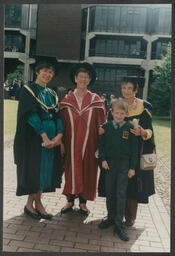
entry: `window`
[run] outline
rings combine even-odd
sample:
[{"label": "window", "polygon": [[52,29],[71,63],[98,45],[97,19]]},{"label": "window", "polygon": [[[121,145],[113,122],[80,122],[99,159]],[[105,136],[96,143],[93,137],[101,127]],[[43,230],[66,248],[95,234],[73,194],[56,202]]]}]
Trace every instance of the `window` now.
[{"label": "window", "polygon": [[21,27],[21,15],[22,5],[20,5],[14,4],[16,5],[10,4],[6,4],[5,7],[5,26],[12,27]]},{"label": "window", "polygon": [[153,25],[152,32],[160,34],[171,34],[171,9],[169,8],[157,8],[153,10]]},{"label": "window", "polygon": [[125,37],[111,36],[106,37],[104,36],[97,36],[91,40],[90,43],[90,56],[97,56],[112,57],[116,57],[123,58],[121,57],[128,58],[145,58],[143,52],[146,53],[146,45],[142,39],[138,38]]},{"label": "window", "polygon": [[169,42],[170,42],[169,40],[161,39],[158,40],[154,42],[153,41],[152,47],[152,51],[151,58],[154,59],[160,59],[161,57],[161,55],[165,55],[166,54],[166,50]]},{"label": "window", "polygon": [[23,35],[14,33],[10,32],[12,33],[6,33],[5,36],[5,51],[16,52],[24,52],[25,50],[25,37]]}]

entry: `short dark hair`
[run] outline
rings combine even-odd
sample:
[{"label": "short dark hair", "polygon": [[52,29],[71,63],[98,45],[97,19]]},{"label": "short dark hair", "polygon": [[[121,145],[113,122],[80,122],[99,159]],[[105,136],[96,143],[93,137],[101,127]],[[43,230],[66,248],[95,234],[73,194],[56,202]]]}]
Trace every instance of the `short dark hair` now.
[{"label": "short dark hair", "polygon": [[87,73],[91,79],[92,77],[90,76],[92,76],[90,71],[87,69],[80,67],[80,68],[76,70],[75,75],[76,77],[80,72]]},{"label": "short dark hair", "polygon": [[35,72],[39,72],[41,69],[45,68],[52,69],[55,74],[55,68],[51,63],[45,62],[41,62],[37,64],[35,68]]},{"label": "short dark hair", "polygon": [[134,92],[137,88],[138,90],[138,78],[136,77],[123,77],[122,82],[121,80],[121,85],[127,83],[132,83],[133,85],[133,90]]}]

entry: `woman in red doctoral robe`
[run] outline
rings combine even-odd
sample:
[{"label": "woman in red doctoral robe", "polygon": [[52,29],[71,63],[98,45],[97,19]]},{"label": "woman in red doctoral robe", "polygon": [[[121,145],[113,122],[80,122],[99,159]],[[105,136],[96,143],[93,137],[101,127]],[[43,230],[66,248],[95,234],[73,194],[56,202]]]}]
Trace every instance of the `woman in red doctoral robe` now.
[{"label": "woman in red doctoral robe", "polygon": [[86,206],[86,200],[95,200],[97,181],[98,160],[95,157],[95,152],[98,146],[98,130],[101,124],[105,122],[105,111],[104,104],[98,95],[87,90],[87,86],[93,83],[96,79],[96,74],[93,66],[88,63],[81,63],[73,67],[71,74],[73,82],[76,83],[77,87],[73,92],[71,92],[64,98],[60,104],[61,116],[63,123],[64,130],[63,133],[63,142],[65,150],[65,160],[64,164],[65,176],[65,184],[63,192],[67,197],[67,204],[62,208],[61,213],[65,213],[72,210],[75,198],[79,196],[80,208],[80,213],[89,214],[89,211]]}]

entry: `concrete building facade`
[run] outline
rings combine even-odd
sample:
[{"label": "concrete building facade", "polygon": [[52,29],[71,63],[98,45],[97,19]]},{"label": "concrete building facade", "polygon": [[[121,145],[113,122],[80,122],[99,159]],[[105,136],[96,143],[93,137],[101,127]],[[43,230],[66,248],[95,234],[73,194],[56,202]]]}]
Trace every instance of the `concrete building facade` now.
[{"label": "concrete building facade", "polygon": [[[80,4],[41,4],[39,5],[17,5],[21,7],[21,22],[19,27],[10,27],[10,24],[5,24],[5,35],[8,36],[8,33],[18,33],[23,43],[23,52],[10,52],[5,50],[5,62],[14,59],[21,63],[16,67],[20,68],[22,62],[25,80],[31,80],[34,63],[39,60],[46,59],[54,63],[57,71],[56,75],[50,84],[51,87],[55,87],[60,94],[68,88],[73,87],[70,78],[70,71],[73,64],[80,62],[89,62],[94,64],[98,77],[98,79],[91,89],[100,94],[104,92],[108,94],[114,93],[116,96],[120,96],[120,82],[123,76],[131,75],[144,76],[145,78],[144,84],[140,84],[139,97],[147,98],[151,74],[153,69],[159,62],[162,54],[164,54],[168,43],[171,41],[171,5],[130,5],[88,4],[84,5]],[[28,22],[24,30],[24,13],[28,13]],[[9,16],[7,10],[5,17]]]},{"label": "concrete building facade", "polygon": [[36,5],[24,4],[20,5],[14,4],[5,4],[5,17],[4,38],[5,36],[4,45],[4,51],[5,73],[5,78],[8,73],[12,73],[16,70],[20,71],[24,76],[25,81],[31,80],[33,77],[33,67],[32,67],[35,62],[35,57],[33,56],[34,52],[34,43],[36,40],[37,18],[37,10],[38,6]]}]

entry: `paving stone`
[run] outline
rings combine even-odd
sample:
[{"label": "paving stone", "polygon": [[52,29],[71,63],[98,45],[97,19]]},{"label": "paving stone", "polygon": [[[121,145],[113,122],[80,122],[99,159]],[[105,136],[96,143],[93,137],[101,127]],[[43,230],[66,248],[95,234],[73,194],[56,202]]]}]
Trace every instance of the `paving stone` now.
[{"label": "paving stone", "polygon": [[38,249],[44,251],[53,252],[51,251],[56,252],[60,252],[61,251],[61,247],[52,245],[45,244],[47,245],[41,244],[36,244],[34,248],[34,249]]},{"label": "paving stone", "polygon": [[61,250],[61,252],[87,252],[87,250],[84,250],[76,248],[67,248],[63,247]]},{"label": "paving stone", "polygon": [[90,238],[89,243],[89,244],[96,245],[104,246],[109,247],[113,247],[114,245],[114,243],[110,241],[95,240],[91,240]]},{"label": "paving stone", "polygon": [[77,243],[79,242],[80,243],[88,243],[89,238],[88,240],[88,238],[78,237],[66,235],[65,238],[66,241],[78,242]]},{"label": "paving stone", "polygon": [[163,248],[151,247],[144,246],[140,246],[140,248],[139,248],[141,252],[164,252],[164,249]]},{"label": "paving stone", "polygon": [[[42,199],[43,203],[46,207],[48,212],[55,215],[52,221],[43,220],[36,221],[23,214],[23,209],[28,196],[16,197],[16,178],[14,170],[16,168],[12,160],[12,147],[5,149],[5,158],[9,160],[4,162],[9,165],[4,175],[4,210],[3,208],[4,216],[3,235],[4,247],[6,251],[21,252],[86,252],[90,253],[113,252],[124,252],[122,253],[135,252],[143,253],[146,252],[170,252],[170,217],[162,199],[157,193],[150,198],[150,204],[139,204],[138,209],[137,219],[134,226],[126,229],[131,240],[127,242],[121,241],[118,237],[113,235],[113,226],[105,230],[101,230],[97,227],[103,217],[107,215],[105,198],[97,197],[95,202],[88,201],[87,205],[91,212],[88,217],[84,217],[78,212],[79,206],[78,200],[76,200],[74,211],[67,214],[61,215],[60,210],[66,202],[66,198],[62,194],[62,188],[56,190],[56,193],[42,193]],[[164,168],[163,163],[160,168]],[[64,185],[64,176],[63,183]]]},{"label": "paving stone", "polygon": [[21,248],[21,247],[16,251],[19,252],[42,252],[42,250],[33,249]]},{"label": "paving stone", "polygon": [[10,241],[10,239],[8,239],[4,238],[4,235],[3,237],[3,245],[8,245]]},{"label": "paving stone", "polygon": [[24,241],[38,243],[43,244],[41,243],[48,244],[50,240],[50,238],[36,237],[29,236],[27,235],[24,240]]},{"label": "paving stone", "polygon": [[120,248],[116,247],[111,247],[111,248],[103,246],[102,245],[100,252],[127,252],[127,250],[125,249]]},{"label": "paving stone", "polygon": [[18,250],[18,246],[4,245],[3,248],[3,252],[16,252]]},{"label": "paving stone", "polygon": [[18,230],[29,230],[31,226],[21,225],[11,224],[10,223],[8,227],[17,231]]},{"label": "paving stone", "polygon": [[14,234],[18,232],[16,231],[18,230],[14,229],[8,227],[6,228],[7,227],[3,228],[3,233],[5,233]]},{"label": "paving stone", "polygon": [[75,248],[77,248],[89,250],[96,250],[94,251],[99,252],[100,248],[99,246],[95,245],[88,244],[82,243],[76,243],[75,246]]},{"label": "paving stone", "polygon": [[9,246],[22,247],[31,249],[30,248],[32,249],[34,247],[34,243],[21,241],[12,240],[11,242],[10,240]]},{"label": "paving stone", "polygon": [[24,240],[25,235],[23,235],[11,234],[9,233],[10,234],[5,233],[3,234],[3,238],[10,239],[11,240],[12,239],[20,241]]},{"label": "paving stone", "polygon": [[74,244],[74,242],[66,241],[52,240],[50,240],[49,243],[51,245],[58,245],[62,247],[69,247],[73,248]]}]

